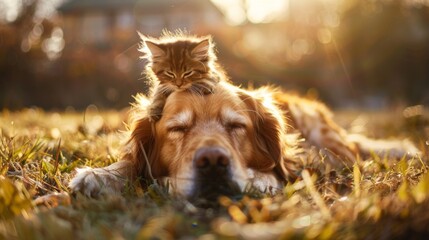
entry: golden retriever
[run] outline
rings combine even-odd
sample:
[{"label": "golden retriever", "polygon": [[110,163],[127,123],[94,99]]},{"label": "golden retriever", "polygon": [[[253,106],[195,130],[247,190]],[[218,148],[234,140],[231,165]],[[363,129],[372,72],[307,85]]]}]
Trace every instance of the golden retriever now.
[{"label": "golden retriever", "polygon": [[[408,141],[378,141],[359,136],[351,136],[332,121],[331,115],[323,104],[269,88],[263,88],[256,90],[245,90],[226,83],[219,83],[212,94],[202,95],[186,91],[174,91],[167,99],[161,119],[156,122],[151,122],[147,114],[147,107],[150,101],[144,97],[140,98],[134,109],[136,117],[131,127],[129,139],[123,150],[123,160],[104,168],[81,168],[69,184],[72,191],[79,192],[89,196],[97,196],[101,194],[120,194],[127,181],[133,181],[140,177],[149,183],[155,179],[171,184],[171,192],[192,200],[201,198],[214,199],[221,195],[231,196],[243,190],[248,186],[253,186],[261,191],[273,193],[282,188],[289,178],[294,178],[298,154],[301,146],[314,146],[324,151],[329,156],[324,164],[336,166],[352,165],[358,155],[372,151],[389,153],[400,158],[405,154],[416,155],[420,152]],[[304,145],[298,139],[304,139]]]}]

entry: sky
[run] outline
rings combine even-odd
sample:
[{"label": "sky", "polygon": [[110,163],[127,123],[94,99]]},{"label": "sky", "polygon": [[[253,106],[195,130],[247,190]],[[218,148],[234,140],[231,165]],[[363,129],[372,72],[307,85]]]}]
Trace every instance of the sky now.
[{"label": "sky", "polygon": [[227,22],[232,25],[238,25],[243,23],[247,20],[253,23],[258,23],[269,22],[278,18],[285,17],[289,6],[289,0],[210,0],[215,4],[224,12]]}]

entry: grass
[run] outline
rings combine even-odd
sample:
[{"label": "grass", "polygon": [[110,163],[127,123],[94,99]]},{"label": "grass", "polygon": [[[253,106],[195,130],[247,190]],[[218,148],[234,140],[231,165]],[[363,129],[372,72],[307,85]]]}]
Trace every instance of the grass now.
[{"label": "grass", "polygon": [[112,111],[102,112],[90,107],[85,113],[68,112],[60,113],[49,113],[36,109],[29,109],[18,112],[2,111],[0,120],[0,239],[202,239],[228,239],[232,238],[261,239],[279,238],[288,239],[422,239],[429,236],[429,185],[428,162],[429,127],[427,115],[420,112],[413,114],[391,111],[387,113],[366,113],[350,112],[338,114],[337,120],[347,128],[378,137],[407,136],[417,143],[423,152],[423,157],[397,160],[375,155],[362,160],[350,169],[346,168],[333,172],[318,166],[318,171],[302,171],[301,178],[293,183],[289,183],[277,196],[265,196],[250,189],[236,199],[224,197],[219,199],[220,209],[198,209],[188,202],[169,195],[163,186],[153,185],[148,189],[130,188],[121,196],[111,196],[100,199],[89,199],[79,195],[71,197],[66,186],[75,168],[85,166],[99,167],[108,165],[118,160],[118,152],[123,138],[122,133],[125,114]]}]

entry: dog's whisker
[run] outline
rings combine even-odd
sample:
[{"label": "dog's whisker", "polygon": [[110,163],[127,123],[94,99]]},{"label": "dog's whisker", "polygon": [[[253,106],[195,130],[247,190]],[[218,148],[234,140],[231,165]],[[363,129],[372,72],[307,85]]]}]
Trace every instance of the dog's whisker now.
[{"label": "dog's whisker", "polygon": [[142,152],[144,156],[144,160],[145,160],[147,165],[146,165],[147,167],[146,168],[151,179],[154,183],[156,182],[155,178],[153,176],[151,168],[151,165],[148,158],[145,150],[141,142],[139,142],[139,145]]}]

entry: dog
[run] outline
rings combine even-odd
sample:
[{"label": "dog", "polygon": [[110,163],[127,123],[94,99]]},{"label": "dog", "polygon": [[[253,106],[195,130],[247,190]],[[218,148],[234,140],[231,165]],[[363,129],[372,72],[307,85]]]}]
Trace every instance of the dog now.
[{"label": "dog", "polygon": [[332,115],[324,105],[317,101],[309,100],[269,87],[252,90],[246,90],[227,83],[219,83],[211,94],[201,95],[186,91],[173,92],[167,99],[161,119],[156,122],[150,121],[147,110],[151,100],[143,96],[139,96],[133,110],[135,116],[130,129],[129,138],[123,149],[122,160],[103,168],[80,168],[69,184],[71,192],[80,192],[88,196],[95,197],[105,194],[120,194],[126,184],[141,179],[145,182],[157,181],[169,184],[171,193],[192,200],[203,199],[214,200],[221,195],[232,196],[251,186],[263,192],[273,194],[282,189],[287,182],[296,178],[299,171],[298,157],[302,154],[302,149],[310,146],[324,151],[327,157],[322,162],[337,167],[352,166],[358,157],[373,152],[380,154],[389,154],[393,157],[417,156],[421,153],[411,142],[403,140],[388,141],[370,139],[364,136],[350,135],[332,120]]}]

